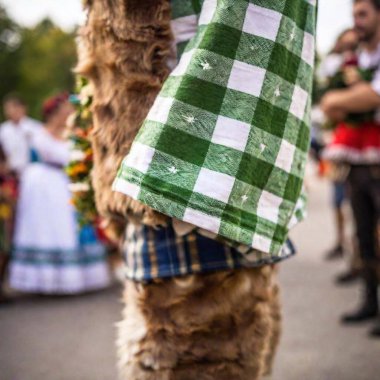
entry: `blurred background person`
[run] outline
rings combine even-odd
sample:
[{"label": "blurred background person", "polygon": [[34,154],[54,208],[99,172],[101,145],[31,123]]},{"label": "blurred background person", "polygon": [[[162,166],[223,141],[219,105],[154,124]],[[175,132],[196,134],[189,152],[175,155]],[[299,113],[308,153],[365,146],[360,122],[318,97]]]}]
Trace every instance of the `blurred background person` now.
[{"label": "blurred background person", "polygon": [[29,165],[22,175],[15,232],[14,245],[10,267],[10,286],[17,291],[50,294],[71,294],[107,287],[110,281],[108,268],[105,259],[105,248],[97,242],[94,231],[89,228],[79,230],[74,210],[70,202],[69,181],[63,169],[69,161],[69,144],[64,137],[64,132],[67,118],[73,109],[65,94],[52,97],[44,103],[43,112],[46,127],[33,140],[33,145],[38,155],[39,162]]},{"label": "blurred background person", "polygon": [[[14,212],[17,199],[17,190],[19,178],[22,173],[30,162],[34,159],[31,146],[31,142],[33,138],[42,128],[42,123],[27,116],[27,109],[26,105],[21,97],[15,94],[8,94],[3,101],[3,111],[7,120],[0,125],[0,143],[1,147],[0,158],[0,164],[1,168],[0,175],[0,246],[0,287],[3,289],[2,285],[5,280],[9,259],[9,253],[11,246],[15,216]],[[2,290],[0,294],[0,302],[6,302],[8,299]]]},{"label": "blurred background person", "polygon": [[[355,323],[375,318],[378,314],[379,309],[378,300],[378,283],[377,272],[380,261],[377,250],[377,228],[380,212],[380,121],[379,117],[380,101],[380,0],[354,0],[353,10],[355,29],[360,41],[360,53],[358,57],[358,68],[350,72],[350,79],[351,85],[347,88],[329,91],[322,99],[321,106],[328,118],[333,121],[339,122],[331,145],[327,148],[325,156],[333,161],[340,162],[346,162],[349,166],[348,182],[350,199],[355,221],[360,253],[363,263],[363,279],[365,287],[361,304],[357,310],[342,317],[342,323]],[[371,335],[380,337],[380,324],[371,331]]]},{"label": "blurred background person", "polygon": [[[321,64],[319,74],[323,81],[325,88],[338,87],[342,86],[341,82],[344,80],[343,76],[346,68],[350,66],[351,62],[356,61],[356,51],[358,47],[358,37],[354,29],[347,29],[339,35],[333,49]],[[328,166],[328,176],[332,179],[333,185],[333,206],[335,219],[336,235],[336,242],[333,248],[326,254],[326,259],[332,260],[344,257],[345,228],[346,224],[344,210],[344,205],[346,198],[346,175],[341,169],[339,163],[335,162]],[[347,274],[340,276],[343,281],[351,277],[353,273],[353,269]]]},{"label": "blurred background person", "polygon": [[26,167],[29,162],[33,160],[31,146],[31,142],[35,134],[41,130],[42,124],[38,121],[27,116],[27,108],[22,98],[17,95],[11,94],[6,96],[3,102],[4,113],[8,120],[0,125],[0,141],[8,161],[9,168],[19,175]]}]

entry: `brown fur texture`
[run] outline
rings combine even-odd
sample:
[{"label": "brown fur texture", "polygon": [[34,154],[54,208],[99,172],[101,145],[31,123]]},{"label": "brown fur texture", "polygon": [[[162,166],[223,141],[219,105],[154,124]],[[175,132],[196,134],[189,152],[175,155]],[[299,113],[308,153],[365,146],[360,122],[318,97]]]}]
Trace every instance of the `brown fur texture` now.
[{"label": "brown fur texture", "polygon": [[94,129],[92,140],[94,151],[94,159],[93,182],[98,210],[104,216],[123,219],[128,215],[132,215],[149,225],[165,224],[166,217],[121,194],[112,191],[111,186],[121,162],[127,153],[144,119],[169,72],[167,61],[171,55],[172,37],[170,26],[170,7],[169,0],[89,0],[84,2],[88,12],[87,24],[79,31],[78,45],[79,61],[75,72],[88,78],[94,89],[93,107]]},{"label": "brown fur texture", "polygon": [[271,289],[270,309],[272,324],[270,333],[269,344],[269,349],[266,356],[265,361],[265,375],[269,375],[272,373],[274,361],[280,341],[282,329],[282,318],[280,296],[280,290],[278,284],[274,283]]},{"label": "brown fur texture", "polygon": [[119,325],[119,338],[118,342],[120,365],[122,379],[137,380],[256,380],[269,373],[272,366],[273,355],[278,342],[280,321],[277,285],[273,282],[273,270],[270,266],[257,269],[247,269],[220,272],[202,275],[194,275],[158,281],[150,284],[138,284],[131,281],[126,282],[124,320]]}]

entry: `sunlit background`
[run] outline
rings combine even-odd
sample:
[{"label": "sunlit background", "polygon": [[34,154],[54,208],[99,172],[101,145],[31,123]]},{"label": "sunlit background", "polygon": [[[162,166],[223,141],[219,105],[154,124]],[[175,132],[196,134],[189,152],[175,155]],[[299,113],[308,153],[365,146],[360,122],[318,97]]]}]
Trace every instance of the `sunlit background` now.
[{"label": "sunlit background", "polygon": [[[29,107],[30,116],[41,118],[41,101],[51,95],[60,91],[75,91],[74,77],[71,72],[76,60],[75,36],[76,28],[84,22],[85,18],[81,0],[0,0],[2,11],[0,23],[0,43],[4,44],[1,60],[2,64],[2,69],[0,73],[0,100],[9,92],[16,92],[22,95]],[[351,25],[352,20],[351,15],[352,0],[320,0],[317,45],[319,56],[323,57],[331,48],[337,35],[344,29]],[[0,120],[3,113],[0,109]]]},{"label": "sunlit background", "polygon": [[[37,23],[42,19],[48,17],[52,19],[55,23],[66,30],[70,30],[84,20],[84,14],[81,7],[81,0],[2,0],[0,2],[5,6],[11,17],[19,23],[30,27]],[[318,49],[323,55],[330,49],[335,38],[342,30],[351,25],[352,20],[351,15],[351,0],[319,0],[319,13],[318,30],[317,34],[318,38]]]}]

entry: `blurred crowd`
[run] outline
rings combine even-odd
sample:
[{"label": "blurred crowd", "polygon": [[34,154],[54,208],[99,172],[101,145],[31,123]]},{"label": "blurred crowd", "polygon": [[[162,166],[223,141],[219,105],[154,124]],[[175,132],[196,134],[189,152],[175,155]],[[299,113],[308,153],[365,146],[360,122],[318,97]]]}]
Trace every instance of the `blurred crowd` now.
[{"label": "blurred crowd", "polygon": [[[74,110],[66,94],[59,94],[45,101],[42,107],[43,122],[37,121],[27,116],[27,106],[18,95],[8,95],[3,101],[4,113],[7,119],[0,127],[0,303],[9,302],[8,287],[19,292],[38,294],[72,294],[106,288],[110,283],[110,274],[107,258],[107,244],[100,240],[96,229],[91,225],[79,225],[76,212],[70,201],[69,180],[64,169],[70,161],[70,145],[65,132],[68,117]],[[7,271],[9,275],[7,287],[4,283]]]},{"label": "blurred crowd", "polygon": [[[336,245],[326,254],[326,259],[331,260],[346,258],[349,263],[347,271],[338,275],[336,281],[340,286],[361,280],[363,291],[358,309],[343,315],[341,321],[345,324],[353,324],[372,319],[378,318],[379,309],[378,298],[378,289],[380,274],[379,232],[380,198],[380,0],[354,0],[353,5],[354,26],[340,34],[334,47],[321,63],[318,72],[318,98],[312,112],[312,140],[311,149],[312,155],[319,163],[319,172],[331,179],[333,192],[332,203],[335,215],[336,235]],[[345,205],[350,206],[355,231],[349,239],[345,239],[350,216],[345,211]],[[380,319],[371,330],[369,335],[380,338]]]}]

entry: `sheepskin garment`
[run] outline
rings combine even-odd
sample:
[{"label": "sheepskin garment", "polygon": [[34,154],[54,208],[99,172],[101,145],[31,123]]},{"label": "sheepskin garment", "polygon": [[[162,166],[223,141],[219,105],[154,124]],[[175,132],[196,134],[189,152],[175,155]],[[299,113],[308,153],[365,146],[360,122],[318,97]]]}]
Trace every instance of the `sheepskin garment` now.
[{"label": "sheepskin garment", "polygon": [[313,74],[316,12],[316,0],[205,0],[202,4],[196,33],[186,46],[178,64],[165,82],[119,171],[113,188],[165,214],[271,255],[278,256],[287,238],[289,226],[300,198],[309,141],[309,120]]}]

